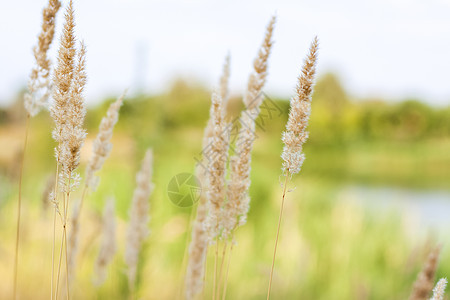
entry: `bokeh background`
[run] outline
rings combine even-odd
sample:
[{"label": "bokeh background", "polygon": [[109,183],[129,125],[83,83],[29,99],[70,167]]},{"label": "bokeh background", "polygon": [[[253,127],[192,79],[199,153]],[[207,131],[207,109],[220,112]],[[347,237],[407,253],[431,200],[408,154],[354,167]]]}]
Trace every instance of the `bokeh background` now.
[{"label": "bokeh background", "polygon": [[[267,86],[264,90],[267,102],[276,103],[283,113],[274,115],[257,132],[252,164],[251,207],[247,224],[238,231],[230,267],[228,299],[265,299],[282,190],[279,183],[282,144],[280,138],[287,119],[288,102],[309,43],[317,33],[321,42],[317,82],[313,99],[309,141],[305,147],[306,160],[300,174],[293,179],[285,210],[273,284],[273,299],[405,299],[430,249],[438,243],[444,245],[437,276],[448,276],[450,272],[449,231],[450,215],[450,90],[448,77],[450,44],[444,36],[450,36],[450,2],[446,1],[330,1],[229,2],[216,4],[205,1],[74,1],[78,35],[88,46],[87,128],[88,138],[82,153],[82,170],[88,160],[99,123],[109,104],[126,88],[130,88],[113,137],[113,150],[102,171],[99,189],[87,198],[82,227],[82,245],[73,296],[77,299],[124,299],[128,294],[123,258],[124,236],[136,173],[146,147],[154,148],[154,192],[151,198],[151,234],[141,256],[139,294],[142,299],[177,299],[183,283],[185,251],[190,232],[190,222],[196,207],[179,208],[168,200],[167,186],[172,177],[182,172],[193,172],[195,161],[201,151],[202,133],[208,117],[211,90],[217,82],[225,54],[231,53],[231,98],[228,108],[229,118],[237,116],[243,107],[241,100],[253,58],[262,40],[265,26],[272,14],[278,15]],[[31,48],[35,44],[45,0],[5,3],[0,13],[0,36],[3,46],[0,52],[0,238],[0,296],[7,298],[11,294],[19,165],[25,129],[23,97],[29,72],[33,64]],[[51,132],[53,124],[46,111],[31,120],[30,138],[25,161],[19,283],[21,299],[49,299],[51,272],[52,211],[42,193],[55,170]],[[119,250],[104,286],[97,288],[92,284],[93,263],[98,251],[101,228],[101,213],[105,199],[112,195],[116,200]],[[50,50],[54,58],[57,49],[56,42]],[[59,37],[62,21],[59,17],[57,31]]]}]

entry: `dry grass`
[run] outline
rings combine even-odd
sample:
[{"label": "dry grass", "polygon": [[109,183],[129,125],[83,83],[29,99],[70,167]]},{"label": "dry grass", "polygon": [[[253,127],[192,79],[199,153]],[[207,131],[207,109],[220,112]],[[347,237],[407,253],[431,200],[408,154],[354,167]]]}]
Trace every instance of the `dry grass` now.
[{"label": "dry grass", "polygon": [[256,133],[256,127],[255,122],[259,114],[261,104],[263,100],[262,90],[266,82],[268,71],[268,61],[273,43],[273,30],[276,19],[274,15],[267,26],[265,37],[256,57],[253,64],[253,70],[249,77],[246,92],[243,101],[245,105],[245,109],[241,114],[240,120],[241,126],[235,145],[235,153],[230,159],[230,179],[227,188],[227,196],[228,200],[225,207],[224,226],[223,238],[229,237],[238,226],[242,226],[246,223],[250,202],[249,190],[250,184],[251,160],[251,155]]},{"label": "dry grass", "polygon": [[447,279],[445,278],[441,278],[436,285],[433,290],[433,294],[431,300],[443,300],[447,283]]},{"label": "dry grass", "polygon": [[409,299],[412,300],[424,300],[428,299],[432,291],[434,284],[437,269],[441,250],[441,246],[436,246],[429,254],[422,270],[419,274],[413,286],[412,292]]},{"label": "dry grass", "polygon": [[[57,273],[55,299],[58,297],[60,272],[63,252],[65,248],[66,282],[66,294],[69,299],[69,263],[67,237],[67,225],[70,196],[71,192],[75,190],[79,184],[80,178],[76,171],[80,161],[80,154],[86,135],[83,125],[86,111],[83,94],[86,82],[85,66],[86,62],[86,49],[82,42],[78,51],[76,49],[76,40],[74,32],[75,25],[73,3],[70,1],[65,14],[65,21],[58,54],[58,63],[55,69],[53,98],[54,103],[50,111],[55,124],[53,136],[57,144],[55,151],[57,167],[56,176],[58,177],[52,197],[55,205],[55,220],[57,211],[60,216],[62,227],[62,236]],[[59,200],[62,196],[62,208]],[[52,280],[52,295],[53,293],[53,278]],[[78,243],[75,239],[71,243]],[[70,248],[77,247],[72,244]]]},{"label": "dry grass", "polygon": [[301,74],[298,79],[298,83],[295,96],[290,100],[290,109],[288,121],[286,125],[286,131],[283,133],[282,140],[285,145],[281,156],[283,160],[283,168],[285,179],[283,187],[283,191],[276,236],[271,269],[268,286],[267,299],[269,299],[270,295],[277,249],[283,212],[287,189],[289,179],[295,174],[299,172],[304,160],[304,154],[302,153],[303,145],[306,141],[308,137],[307,127],[311,111],[311,102],[316,66],[318,51],[318,39],[315,38],[310,47],[309,53],[304,62]]},{"label": "dry grass", "polygon": [[[68,300],[71,296],[71,284],[76,285],[77,255],[81,244],[85,242],[88,249],[91,239],[96,239],[96,233],[80,241],[80,216],[83,203],[88,192],[96,190],[99,180],[97,174],[103,166],[112,149],[111,141],[125,93],[110,105],[106,115],[101,121],[98,134],[93,143],[93,152],[87,164],[81,198],[76,201],[70,215],[71,195],[82,181],[77,171],[81,163],[81,150],[86,138],[84,123],[86,111],[83,93],[86,85],[86,48],[82,42],[78,47],[76,40],[73,2],[69,0],[59,47],[57,64],[54,70],[53,85],[50,81],[51,61],[47,54],[53,39],[55,28],[55,17],[61,5],[58,0],[49,0],[48,7],[44,9],[42,31],[38,39],[38,44],[34,49],[36,64],[30,76],[28,93],[25,97],[25,105],[28,114],[27,121],[45,106],[50,95],[54,100],[49,112],[54,122],[53,137],[56,143],[56,180],[49,180],[44,192],[44,204],[48,196],[54,205],[52,259],[51,298],[58,299],[62,292]],[[200,197],[192,230],[184,289],[186,299],[205,298],[206,289],[211,288],[212,299],[225,299],[226,296],[232,249],[236,249],[235,230],[246,223],[250,206],[251,166],[257,119],[263,99],[263,89],[267,80],[269,58],[272,50],[274,29],[276,18],[272,17],[267,26],[264,38],[253,64],[243,101],[245,107],[240,116],[238,123],[240,130],[234,145],[230,139],[232,124],[226,117],[226,107],[229,99],[230,57],[226,57],[218,87],[211,95],[210,118],[204,131],[202,165],[208,165],[205,171],[199,164],[195,171],[205,191]],[[286,129],[281,136],[284,146],[281,156],[284,182],[267,293],[267,300],[270,295],[284,206],[289,184],[293,175],[300,172],[304,159],[303,147],[308,138],[307,128],[311,111],[311,100],[315,78],[318,50],[318,39],[314,38],[300,73],[295,94],[290,101],[290,110]],[[136,176],[136,185],[129,210],[129,224],[126,232],[124,258],[130,298],[137,297],[140,288],[138,279],[141,267],[140,255],[149,235],[150,207],[149,200],[154,188],[152,181],[153,171],[153,152],[149,149],[145,154],[139,171]],[[114,201],[109,200],[104,208],[101,245],[94,265],[95,273],[94,284],[100,287],[106,280],[109,266],[118,250],[117,239],[117,229]],[[414,286],[410,299],[427,299],[433,288],[440,248],[436,248],[430,255]],[[443,299],[446,281],[442,278],[435,287],[432,299]],[[212,273],[206,270],[208,247],[214,244],[214,265]],[[61,223],[60,248],[56,247],[56,225],[57,215]],[[19,238],[21,186],[20,185],[16,247],[18,249]],[[62,278],[65,278],[65,290],[61,292]],[[16,250],[16,271],[18,263],[18,250]],[[70,235],[67,241],[67,229],[70,228]],[[224,247],[220,256],[219,245]],[[212,287],[206,286],[206,282],[212,283]]]},{"label": "dry grass", "polygon": [[99,180],[95,173],[101,170],[102,167],[110,153],[112,147],[111,140],[114,127],[118,120],[119,116],[119,110],[123,102],[125,96],[125,92],[113,103],[110,106],[105,117],[101,121],[98,134],[93,143],[93,152],[87,166],[85,174],[85,182],[80,200],[75,203],[73,210],[71,221],[71,229],[69,237],[69,270],[70,278],[72,278],[74,274],[78,251],[78,242],[80,231],[80,227],[79,220],[84,201],[89,190],[95,190],[98,184]]},{"label": "dry grass", "polygon": [[28,91],[25,95],[24,100],[24,104],[27,111],[30,116],[36,116],[42,108],[46,108],[48,104],[48,99],[51,93],[52,86],[51,81],[51,61],[48,55],[48,51],[54,39],[55,27],[55,19],[61,5],[60,1],[56,0],[49,0],[47,7],[44,8],[42,15],[43,15],[41,31],[38,37],[38,43],[33,49],[34,56],[36,65],[32,69],[28,84]]},{"label": "dry grass", "polygon": [[127,265],[127,272],[130,290],[133,292],[135,288],[139,254],[142,246],[149,233],[148,224],[150,219],[149,210],[149,202],[148,200],[153,189],[153,183],[151,185],[153,157],[152,151],[149,148],[146,153],[142,163],[141,169],[136,177],[136,185],[129,213],[130,220],[127,233],[125,253],[125,261]]},{"label": "dry grass", "polygon": [[55,26],[55,18],[61,4],[58,0],[49,0],[48,6],[44,8],[43,13],[42,27],[38,39],[37,45],[33,48],[33,52],[36,63],[31,72],[28,84],[28,90],[24,96],[24,105],[27,112],[27,117],[24,143],[21,158],[19,178],[19,190],[17,216],[16,246],[15,251],[13,299],[16,298],[18,267],[19,246],[20,238],[21,207],[22,185],[23,170],[27,145],[30,122],[30,117],[35,116],[44,107],[46,107],[48,98],[51,91],[51,63],[47,53],[54,38]]},{"label": "dry grass", "polygon": [[103,234],[102,241],[97,259],[94,266],[96,277],[94,278],[94,282],[97,286],[103,284],[106,279],[107,275],[107,270],[108,266],[111,262],[117,250],[116,232],[115,209],[114,198],[109,198],[105,205],[103,219]]}]

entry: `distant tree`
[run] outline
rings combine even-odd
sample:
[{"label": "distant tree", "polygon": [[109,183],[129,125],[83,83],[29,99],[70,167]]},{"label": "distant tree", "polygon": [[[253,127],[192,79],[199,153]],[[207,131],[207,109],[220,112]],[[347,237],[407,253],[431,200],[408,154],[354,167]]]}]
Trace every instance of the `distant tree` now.
[{"label": "distant tree", "polygon": [[314,89],[314,100],[313,104],[328,107],[330,111],[335,114],[339,114],[345,107],[348,103],[348,97],[337,75],[333,73],[327,73],[319,78],[316,85]]},{"label": "distant tree", "polygon": [[318,79],[314,92],[312,105],[311,130],[312,142],[327,143],[334,143],[342,141],[345,139],[346,123],[346,115],[349,111],[348,109],[350,104],[346,93],[340,81],[336,75],[332,73],[327,73]]}]

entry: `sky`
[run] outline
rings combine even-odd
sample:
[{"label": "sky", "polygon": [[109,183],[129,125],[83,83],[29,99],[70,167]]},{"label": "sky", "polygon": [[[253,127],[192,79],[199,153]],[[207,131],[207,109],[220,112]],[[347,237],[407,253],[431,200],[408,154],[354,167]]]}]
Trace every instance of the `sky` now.
[{"label": "sky", "polygon": [[[210,89],[217,83],[225,56],[231,54],[231,88],[234,94],[244,91],[253,60],[262,41],[266,25],[274,13],[278,16],[274,35],[275,42],[269,64],[269,75],[265,91],[269,95],[288,97],[292,94],[302,63],[312,39],[317,35],[320,41],[318,73],[334,72],[338,74],[347,92],[355,98],[380,97],[390,100],[418,98],[433,105],[450,105],[450,0],[360,0],[268,1],[264,0],[254,1],[235,0],[219,1],[196,0],[192,1],[172,0],[75,0],[76,36],[87,44],[87,61],[88,83],[85,95],[89,103],[97,103],[107,96],[116,96],[128,87],[133,94],[139,88],[148,93],[158,93],[166,90],[176,77],[194,78]],[[3,0],[0,16],[0,105],[9,103],[18,90],[25,86],[33,63],[32,49],[40,29],[41,11],[48,0],[32,0],[10,1]],[[56,42],[59,40],[63,21],[61,10],[57,22]],[[50,56],[56,57],[57,43],[53,43]],[[69,1],[63,0],[63,9]]]}]

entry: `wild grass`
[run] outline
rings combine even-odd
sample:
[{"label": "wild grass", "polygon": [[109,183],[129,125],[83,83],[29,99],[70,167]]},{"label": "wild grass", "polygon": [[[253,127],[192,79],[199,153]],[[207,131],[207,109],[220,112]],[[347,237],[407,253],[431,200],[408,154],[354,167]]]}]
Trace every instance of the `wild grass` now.
[{"label": "wild grass", "polygon": [[[35,116],[51,94],[53,101],[49,111],[54,123],[53,138],[55,142],[56,166],[55,180],[45,185],[35,177],[23,182],[28,186],[40,186],[54,207],[53,218],[27,204],[27,233],[24,237],[24,260],[20,262],[27,267],[26,280],[33,278],[40,283],[31,282],[28,290],[21,290],[20,297],[81,299],[100,298],[142,298],[173,299],[178,294],[171,284],[181,269],[183,253],[189,252],[184,289],[186,299],[250,299],[270,298],[272,289],[278,298],[365,299],[403,298],[408,294],[419,260],[406,265],[408,250],[414,247],[406,237],[408,230],[399,218],[387,218],[375,226],[360,208],[347,202],[334,203],[330,200],[340,191],[335,187],[325,188],[328,183],[308,178],[294,179],[293,175],[299,173],[305,159],[304,148],[307,138],[319,41],[314,38],[298,79],[298,85],[291,101],[286,127],[281,143],[255,138],[256,123],[264,98],[262,92],[267,79],[269,57],[272,51],[275,16],[268,23],[263,42],[254,61],[242,102],[243,107],[237,123],[229,116],[227,107],[231,106],[228,84],[230,79],[230,56],[226,58],[218,86],[212,93],[209,117],[203,136],[191,128],[185,128],[182,134],[189,132],[189,139],[170,130],[156,137],[139,138],[148,133],[140,127],[135,139],[119,144],[119,149],[129,154],[113,156],[110,165],[102,169],[112,150],[113,133],[125,94],[111,104],[101,122],[89,162],[82,158],[86,134],[85,124],[86,110],[83,94],[87,80],[86,67],[86,49],[83,43],[77,45],[73,1],[68,2],[53,79],[50,83],[51,65],[47,53],[53,37],[55,16],[60,6],[60,2],[51,0],[44,12],[44,22],[38,44],[34,51],[37,67],[33,68],[28,92],[24,98],[27,116],[23,155],[26,149],[30,116]],[[194,223],[175,207],[168,207],[160,187],[180,167],[192,168],[193,136],[195,141],[202,141],[204,170],[197,164],[195,171],[204,189],[191,213],[196,211]],[[412,290],[410,299],[428,299],[433,289],[432,299],[443,299],[446,283],[443,278],[434,286],[440,248],[435,248],[431,253]],[[20,170],[18,211],[12,291],[13,298],[17,298],[18,276],[18,254],[22,192],[23,156]],[[283,184],[278,188],[273,184],[279,176],[277,164],[266,160],[264,150],[272,154],[281,152]],[[90,206],[104,207],[103,219],[80,213],[86,199]],[[114,186],[120,195],[117,208],[111,200],[104,205],[98,202]],[[133,185],[131,177],[145,145],[146,151]],[[76,188],[82,183],[80,167],[85,167],[84,183],[79,199]],[[235,124],[239,130],[236,141],[231,140],[231,129]],[[155,161],[148,145],[152,138],[157,153]],[[183,236],[189,236],[189,227],[192,235],[188,250]],[[50,289],[39,292],[42,282],[48,281]],[[10,223],[11,218],[0,218],[0,226]],[[99,175],[105,183],[96,191]],[[57,235],[57,216],[61,224],[61,234]],[[165,118],[166,125],[173,127],[176,123]],[[268,146],[253,153],[258,144]],[[116,141],[126,140],[123,127],[122,134]],[[276,222],[274,212],[279,206],[280,212]],[[33,188],[26,197],[38,194]],[[6,204],[4,215],[13,209]],[[282,194],[281,204],[273,200]],[[292,184],[298,189],[288,190],[288,184]],[[418,245],[417,253],[427,252]],[[288,192],[293,201],[285,201]],[[34,259],[41,256],[46,258],[39,262]],[[149,235],[150,218],[153,234]],[[1,290],[8,284],[0,282]],[[129,222],[124,221],[127,210]],[[84,234],[80,236],[83,221]],[[275,247],[271,250],[273,235]],[[251,202],[253,214],[249,216]],[[286,223],[282,232],[282,219]],[[34,277],[41,270],[42,276]]]},{"label": "wild grass", "polygon": [[40,110],[46,106],[51,89],[51,61],[48,57],[47,53],[54,38],[55,26],[55,18],[61,4],[58,0],[49,0],[47,7],[44,8],[42,15],[43,16],[41,30],[38,37],[37,45],[33,47],[33,52],[36,64],[32,69],[28,84],[28,90],[24,96],[24,105],[27,112],[27,119],[25,129],[25,135],[20,166],[18,202],[17,215],[17,225],[14,270],[14,286],[13,299],[16,299],[17,280],[18,272],[18,262],[19,250],[20,234],[22,187],[22,181],[29,130],[30,122],[30,118],[36,115]]},{"label": "wild grass", "polygon": [[288,183],[291,177],[299,172],[305,158],[302,152],[304,144],[308,137],[307,127],[311,111],[311,103],[318,51],[318,41],[317,36],[313,41],[299,77],[295,96],[291,99],[290,106],[289,118],[286,126],[286,130],[283,134],[282,139],[284,146],[282,154],[283,164],[282,171],[283,169],[285,180],[283,186],[283,191],[276,237],[268,288],[267,300],[270,296],[275,261],[281,224]]},{"label": "wild grass", "polygon": [[153,183],[151,185],[153,157],[152,151],[148,149],[145,154],[140,171],[139,172],[136,177],[136,187],[131,205],[129,214],[130,218],[130,223],[127,233],[125,253],[125,261],[127,265],[127,270],[129,286],[132,295],[134,294],[136,286],[136,282],[139,254],[143,244],[149,233],[148,224],[150,219],[149,210],[149,204],[148,200],[153,189]]}]

